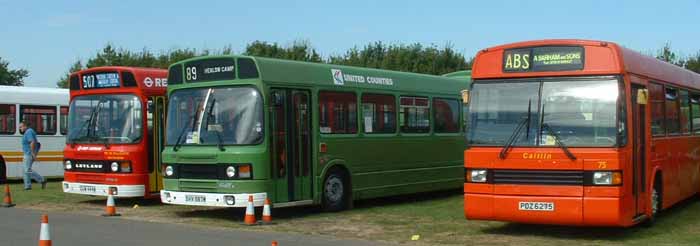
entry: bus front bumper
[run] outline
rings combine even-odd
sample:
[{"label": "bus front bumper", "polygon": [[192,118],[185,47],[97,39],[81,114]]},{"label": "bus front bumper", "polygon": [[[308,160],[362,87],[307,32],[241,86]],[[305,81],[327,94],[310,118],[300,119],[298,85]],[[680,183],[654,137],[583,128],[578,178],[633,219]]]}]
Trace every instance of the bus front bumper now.
[{"label": "bus front bumper", "polygon": [[[627,226],[630,224],[622,219],[621,204],[620,198],[612,197],[579,197],[545,196],[503,195],[465,193],[464,198],[464,214],[467,219],[480,220],[491,220],[535,224],[548,224],[582,226]],[[546,211],[536,211],[523,209],[520,203],[547,203],[552,204],[552,210]],[[473,206],[470,204],[479,204]]]},{"label": "bus front bumper", "polygon": [[86,195],[103,196],[107,196],[109,192],[110,188],[117,193],[112,196],[119,197],[144,197],[145,193],[145,185],[116,185],[94,184],[87,183],[69,182],[64,181],[62,186],[65,193],[69,193]]},{"label": "bus front bumper", "polygon": [[253,203],[255,207],[263,206],[264,202],[267,197],[267,193],[239,193],[235,194],[215,193],[185,192],[180,192],[161,190],[160,196],[163,203],[180,205],[203,206],[226,207],[246,207],[247,205],[249,196],[253,196]]}]

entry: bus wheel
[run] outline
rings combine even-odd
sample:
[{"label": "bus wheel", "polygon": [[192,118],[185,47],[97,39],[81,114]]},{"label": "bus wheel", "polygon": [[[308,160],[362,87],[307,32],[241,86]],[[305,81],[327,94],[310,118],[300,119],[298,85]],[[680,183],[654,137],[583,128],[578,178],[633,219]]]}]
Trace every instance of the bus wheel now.
[{"label": "bus wheel", "polygon": [[334,169],[329,172],[324,182],[323,189],[323,206],[324,210],[329,211],[338,211],[342,210],[346,208],[348,193],[348,189],[346,179],[344,174],[338,169]]},{"label": "bus wheel", "polygon": [[647,227],[653,225],[656,221],[658,214],[661,209],[661,187],[659,183],[656,183],[651,191],[650,198],[651,211],[651,215],[644,225],[647,226]]}]

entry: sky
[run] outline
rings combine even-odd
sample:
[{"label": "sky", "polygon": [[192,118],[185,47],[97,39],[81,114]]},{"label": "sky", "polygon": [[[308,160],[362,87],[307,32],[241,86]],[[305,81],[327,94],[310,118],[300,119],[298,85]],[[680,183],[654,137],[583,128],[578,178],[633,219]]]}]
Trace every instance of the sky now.
[{"label": "sky", "polygon": [[168,0],[74,1],[0,0],[0,57],[9,62],[12,69],[23,68],[29,70],[30,76],[25,79],[25,85],[35,87],[53,87],[75,61],[89,59],[108,43],[124,48],[136,51],[146,48],[157,53],[177,48],[216,49],[229,45],[237,52],[242,52],[248,43],[258,40],[288,45],[297,40],[306,40],[324,56],[340,54],[352,47],[361,47],[371,42],[378,41],[393,44],[406,44],[417,43],[442,46],[449,44],[470,58],[480,49],[507,43],[544,38],[573,38],[611,41],[651,55],[669,42],[674,51],[682,55],[693,55],[700,51],[700,0],[672,1],[620,0],[598,1],[565,1],[561,0],[515,1],[490,0],[486,1],[413,1],[373,0],[336,1],[322,0],[296,1],[292,0],[274,1],[261,0],[249,1],[182,1]]}]

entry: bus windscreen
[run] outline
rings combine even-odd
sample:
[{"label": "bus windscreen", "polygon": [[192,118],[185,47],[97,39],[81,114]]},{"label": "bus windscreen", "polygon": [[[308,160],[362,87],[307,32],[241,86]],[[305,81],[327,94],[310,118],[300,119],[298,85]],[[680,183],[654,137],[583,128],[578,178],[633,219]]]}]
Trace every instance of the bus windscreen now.
[{"label": "bus windscreen", "polygon": [[617,105],[619,93],[618,81],[613,79],[597,80],[560,80],[552,81],[510,82],[504,81],[474,84],[470,109],[470,124],[468,128],[468,139],[471,145],[504,146],[521,121],[527,126],[514,142],[514,146],[555,146],[555,135],[567,146],[584,147],[609,147],[617,145],[618,133]]}]

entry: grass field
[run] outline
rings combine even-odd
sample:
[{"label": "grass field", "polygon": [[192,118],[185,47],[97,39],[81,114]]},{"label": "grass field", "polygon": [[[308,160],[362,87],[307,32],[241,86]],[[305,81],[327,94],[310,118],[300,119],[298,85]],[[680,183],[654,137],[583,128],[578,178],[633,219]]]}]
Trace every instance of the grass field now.
[{"label": "grass field", "polygon": [[[117,200],[118,212],[126,219],[142,220],[261,231],[277,231],[332,236],[343,238],[356,238],[401,245],[596,245],[700,245],[700,199],[694,198],[684,202],[663,213],[654,227],[614,228],[588,228],[534,225],[464,220],[461,190],[436,194],[424,195],[404,196],[355,202],[355,209],[336,213],[322,213],[315,207],[273,209],[274,225],[249,227],[242,225],[244,209],[227,209],[163,205],[157,200],[121,199]],[[104,207],[105,198],[65,194],[60,190],[60,182],[51,182],[45,191],[36,186],[33,191],[23,191],[20,183],[12,184],[13,198],[18,207],[31,208],[47,211],[63,211],[99,215]],[[421,235],[419,240],[411,241],[412,235]]]}]

